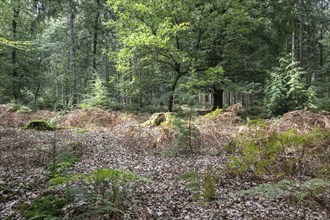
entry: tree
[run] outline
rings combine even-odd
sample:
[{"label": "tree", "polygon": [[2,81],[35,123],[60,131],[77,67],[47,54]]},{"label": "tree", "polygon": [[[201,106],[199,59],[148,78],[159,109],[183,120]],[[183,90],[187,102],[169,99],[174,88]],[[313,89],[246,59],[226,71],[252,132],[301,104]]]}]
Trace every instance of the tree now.
[{"label": "tree", "polygon": [[306,78],[306,74],[300,66],[299,68],[299,62],[291,59],[292,55],[287,55],[287,56],[279,58],[279,66],[274,68],[270,73],[269,79],[265,87],[265,105],[269,115],[279,115],[292,110],[302,109],[314,107],[313,103],[314,99],[314,92],[312,87],[309,87]]},{"label": "tree", "polygon": [[[118,55],[117,69],[121,72],[123,80],[129,80],[133,83],[137,82],[138,78],[132,64],[132,60],[139,60],[138,68],[147,68],[151,65],[153,69],[157,69],[158,76],[153,76],[164,82],[169,80],[171,81],[168,86],[169,90],[168,107],[169,112],[173,110],[173,94],[180,78],[184,75],[188,73],[193,59],[191,51],[195,51],[198,46],[200,39],[187,30],[189,30],[190,11],[194,9],[192,4],[185,4],[180,1],[165,0],[161,4],[154,1],[134,1],[112,1],[112,6],[119,17],[116,30],[118,33],[122,47]],[[187,42],[189,36],[191,38],[190,43]]]},{"label": "tree", "polygon": [[38,76],[38,73],[31,68],[34,64],[33,59],[35,54],[29,52],[29,50],[33,49],[32,45],[32,41],[34,38],[37,30],[33,26],[34,21],[35,21],[34,6],[32,1],[2,1],[1,4],[0,26],[1,24],[0,39],[0,48],[1,52],[0,54],[2,62],[0,68],[1,70],[0,77],[3,78],[1,87],[3,88],[2,101],[12,100],[16,102],[22,102],[26,100],[27,94],[24,94],[26,90],[34,89],[34,87],[30,80],[33,76]]},{"label": "tree", "polygon": [[213,106],[211,112],[219,108],[224,108],[223,95],[224,89],[228,89],[233,87],[234,83],[229,79],[225,77],[223,68],[218,66],[216,67],[211,67],[207,70],[202,72],[193,72],[186,82],[182,84],[181,88],[191,95],[198,94],[200,91],[210,93],[213,95]]},{"label": "tree", "polygon": [[[193,71],[202,72],[218,65],[224,66],[226,77],[239,79],[241,64],[246,65],[247,58],[240,54],[246,55],[258,45],[251,41],[258,28],[262,24],[262,20],[249,13],[250,8],[256,4],[253,0],[243,4],[237,0],[228,1],[219,1],[210,3],[196,0],[187,2],[167,0],[161,3],[152,1],[119,1],[112,1],[111,5],[119,17],[117,28],[120,37],[121,47],[118,56],[117,66],[122,75],[123,80],[130,81],[130,86],[136,82],[136,66],[140,71],[151,65],[155,70],[151,78],[157,78],[163,82],[169,90],[168,107],[169,112],[173,110],[173,100],[176,87],[183,76],[189,76]],[[246,46],[246,54],[239,51]],[[139,60],[138,65],[133,64],[135,60]]]},{"label": "tree", "polygon": [[92,85],[92,92],[89,96],[89,93],[83,102],[83,106],[90,106],[107,107],[111,104],[111,100],[110,102],[109,97],[107,89],[104,85],[104,83],[97,75]]}]

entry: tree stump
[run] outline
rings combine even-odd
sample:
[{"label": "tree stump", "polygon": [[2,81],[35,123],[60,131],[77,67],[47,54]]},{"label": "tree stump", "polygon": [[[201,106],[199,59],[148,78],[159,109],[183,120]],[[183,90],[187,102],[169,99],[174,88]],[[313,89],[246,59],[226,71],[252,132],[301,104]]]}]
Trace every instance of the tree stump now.
[{"label": "tree stump", "polygon": [[155,113],[151,116],[149,120],[144,123],[143,124],[143,125],[148,126],[158,126],[162,124],[164,122],[166,126],[170,126],[170,125],[175,119],[176,118],[174,113],[170,112],[166,112],[168,113]]},{"label": "tree stump", "polygon": [[49,125],[46,121],[40,120],[33,120],[26,124],[24,128],[27,129],[44,130],[44,131],[55,130],[55,128]]}]

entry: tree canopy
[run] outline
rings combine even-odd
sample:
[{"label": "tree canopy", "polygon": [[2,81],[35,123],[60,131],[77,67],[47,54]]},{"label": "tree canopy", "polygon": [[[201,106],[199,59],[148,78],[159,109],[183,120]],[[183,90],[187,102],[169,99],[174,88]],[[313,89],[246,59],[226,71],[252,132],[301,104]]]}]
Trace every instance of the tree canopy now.
[{"label": "tree canopy", "polygon": [[[1,94],[0,103],[13,102],[31,105],[36,108],[53,108],[59,105],[69,108],[84,103],[87,97],[95,96],[95,82],[101,83],[102,91],[106,90],[106,97],[110,106],[116,103],[142,106],[167,103],[167,111],[173,111],[176,103],[183,103],[180,97],[183,91],[193,97],[199,94],[212,94],[213,110],[238,101],[251,105],[259,105],[266,110],[276,102],[266,103],[261,100],[269,100],[269,96],[275,97],[270,86],[276,84],[279,77],[277,60],[284,54],[291,54],[290,60],[303,75],[305,86],[295,88],[298,94],[314,86],[316,107],[329,109],[330,103],[326,101],[330,91],[322,88],[329,86],[329,58],[329,2],[324,0],[274,1],[265,0],[259,1],[221,0],[217,1],[183,0],[144,1],[140,0],[70,0],[54,2],[49,0],[39,1],[4,1],[0,2],[0,51],[1,61],[0,74]],[[296,71],[289,80],[283,79],[279,89],[292,87]],[[291,110],[288,103],[280,112]],[[304,104],[292,108],[306,108]],[[299,99],[296,95],[291,99]]]}]

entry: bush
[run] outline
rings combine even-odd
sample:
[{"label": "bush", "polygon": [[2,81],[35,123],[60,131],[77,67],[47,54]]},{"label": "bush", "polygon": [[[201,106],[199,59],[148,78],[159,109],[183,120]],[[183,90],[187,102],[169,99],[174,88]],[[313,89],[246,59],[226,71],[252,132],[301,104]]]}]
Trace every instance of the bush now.
[{"label": "bush", "polygon": [[[68,168],[72,167],[78,160],[74,153],[70,152],[63,152],[56,155],[55,156],[55,164],[54,163],[52,162],[47,165],[47,170],[53,171],[53,173],[57,174],[65,172]],[[55,166],[54,168],[54,164]]]},{"label": "bush", "polygon": [[238,198],[256,198],[261,197],[269,200],[286,198],[288,201],[300,203],[307,200],[317,201],[320,205],[329,210],[330,209],[329,202],[330,200],[328,196],[330,192],[330,180],[327,179],[314,178],[301,183],[297,181],[289,179],[284,179],[278,182],[272,183],[266,183],[258,185],[248,189],[238,191],[230,194],[231,197]]},{"label": "bush", "polygon": [[81,103],[79,107],[81,108],[96,107],[104,107],[108,108],[113,102],[109,96],[107,89],[104,85],[102,80],[97,76],[94,82],[93,83],[92,89],[92,93],[86,97],[83,103]]},{"label": "bush", "polygon": [[244,190],[242,190],[229,194],[233,197],[248,197],[252,198],[260,196],[261,197],[268,199],[273,199],[286,197],[292,195],[292,189],[297,183],[296,181],[287,179],[285,179],[275,183],[267,183],[261,184],[251,188]]}]

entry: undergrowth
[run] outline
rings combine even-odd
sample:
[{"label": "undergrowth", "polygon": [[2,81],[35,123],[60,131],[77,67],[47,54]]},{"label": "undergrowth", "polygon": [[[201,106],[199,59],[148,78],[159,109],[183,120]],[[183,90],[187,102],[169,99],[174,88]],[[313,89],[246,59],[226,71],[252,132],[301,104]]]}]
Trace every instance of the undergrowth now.
[{"label": "undergrowth", "polygon": [[175,156],[183,154],[192,154],[199,153],[200,151],[200,142],[199,144],[200,138],[200,132],[196,126],[190,121],[192,120],[186,121],[181,119],[177,119],[173,121],[172,126],[172,130],[174,133],[174,142],[171,148],[167,149],[166,154],[167,155],[171,156]]},{"label": "undergrowth", "polygon": [[125,209],[125,199],[128,192],[133,189],[132,184],[137,181],[145,181],[145,179],[128,171],[122,171],[106,168],[95,170],[89,175],[82,174],[60,175],[56,175],[48,182],[48,186],[52,189],[62,190],[68,192],[75,188],[74,196],[76,201],[81,201],[78,203],[74,203],[70,208],[76,210],[83,210],[70,218],[81,218],[92,217],[96,215],[105,215],[109,218],[113,218],[115,216],[123,214]]},{"label": "undergrowth", "polygon": [[40,197],[33,202],[32,205],[25,210],[22,211],[23,216],[27,219],[39,220],[46,219],[62,219],[64,215],[63,211],[62,213],[62,208],[66,205],[71,202],[73,198],[68,196],[62,196],[54,194],[44,196]]},{"label": "undergrowth", "polygon": [[329,175],[329,171],[330,157],[329,151],[326,151],[330,138],[330,132],[317,129],[307,134],[299,134],[296,130],[292,129],[280,134],[258,127],[258,129],[254,129],[242,135],[235,141],[230,144],[226,147],[237,155],[231,157],[232,161],[229,165],[229,167],[235,174],[242,174],[248,172],[252,172],[254,175],[262,177],[264,175],[272,176],[278,178],[284,177],[289,174],[297,174],[299,173],[307,175],[316,176],[321,175],[325,176]]},{"label": "undergrowth", "polygon": [[307,200],[315,201],[324,208],[328,209],[330,208],[329,203],[330,200],[328,196],[330,192],[330,179],[313,178],[309,180],[301,182],[295,180],[289,179],[284,179],[278,182],[272,183],[267,183],[261,184],[251,188],[245,190],[241,190],[230,194],[231,197],[236,198],[244,197],[245,198],[256,198],[261,197],[268,200],[277,199],[287,199],[298,204],[299,204]]},{"label": "undergrowth", "polygon": [[46,169],[53,172],[53,173],[57,174],[66,172],[69,168],[73,166],[78,160],[77,156],[72,152],[68,151],[64,152],[62,152],[56,155],[55,158],[55,167],[53,162],[47,164]]},{"label": "undergrowth", "polygon": [[179,177],[181,180],[185,181],[188,188],[194,192],[193,196],[195,200],[203,202],[211,202],[215,197],[216,193],[216,189],[217,183],[219,179],[219,176],[215,168],[211,166],[208,166],[206,171],[200,173],[195,171],[185,173]]}]

